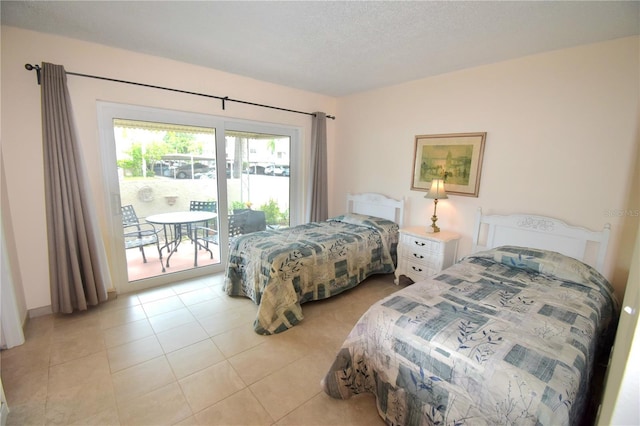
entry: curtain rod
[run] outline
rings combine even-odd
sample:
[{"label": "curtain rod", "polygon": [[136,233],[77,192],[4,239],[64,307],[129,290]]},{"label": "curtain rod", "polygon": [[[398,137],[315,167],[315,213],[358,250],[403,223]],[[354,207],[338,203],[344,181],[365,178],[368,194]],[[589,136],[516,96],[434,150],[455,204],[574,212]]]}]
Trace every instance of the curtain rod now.
[{"label": "curtain rod", "polygon": [[[66,74],[76,76],[91,78],[115,82],[134,85],[151,88],[164,90],[181,93],[199,96],[217,99],[221,100],[222,104],[222,110],[225,110],[225,102],[232,102],[272,109],[301,114],[315,116],[315,114],[307,112],[294,110],[246,101],[230,98],[228,96],[224,97],[200,93],[147,84],[98,76],[67,71],[65,71]],[[29,71],[35,70],[36,72],[38,85],[41,85],[41,72],[42,68],[38,65],[32,65],[27,63],[24,68]],[[336,116],[326,115],[327,118],[335,120]]]}]

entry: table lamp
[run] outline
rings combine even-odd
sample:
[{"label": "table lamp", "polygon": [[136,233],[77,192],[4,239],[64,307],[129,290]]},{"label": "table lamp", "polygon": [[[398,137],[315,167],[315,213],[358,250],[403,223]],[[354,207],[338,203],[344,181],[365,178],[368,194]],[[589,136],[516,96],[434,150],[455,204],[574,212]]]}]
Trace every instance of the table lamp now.
[{"label": "table lamp", "polygon": [[[431,218],[432,223],[431,227],[433,232],[435,233],[440,231],[440,228],[436,225],[437,219],[436,211],[437,205],[439,199],[447,199],[448,197],[444,188],[444,180],[440,179],[433,179],[431,183],[431,187],[427,193],[424,198],[430,199],[434,199],[434,212]],[[427,227],[428,232],[430,227]]]}]

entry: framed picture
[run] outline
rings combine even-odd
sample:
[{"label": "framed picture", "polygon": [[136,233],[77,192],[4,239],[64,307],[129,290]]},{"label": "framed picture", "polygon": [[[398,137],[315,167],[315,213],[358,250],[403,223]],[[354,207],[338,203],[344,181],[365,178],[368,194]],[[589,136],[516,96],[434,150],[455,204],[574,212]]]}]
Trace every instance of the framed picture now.
[{"label": "framed picture", "polygon": [[478,196],[486,132],[478,133],[443,134],[437,135],[419,135],[415,137],[414,165],[411,190],[428,191],[433,179],[445,179],[445,189],[447,193],[474,197]]}]

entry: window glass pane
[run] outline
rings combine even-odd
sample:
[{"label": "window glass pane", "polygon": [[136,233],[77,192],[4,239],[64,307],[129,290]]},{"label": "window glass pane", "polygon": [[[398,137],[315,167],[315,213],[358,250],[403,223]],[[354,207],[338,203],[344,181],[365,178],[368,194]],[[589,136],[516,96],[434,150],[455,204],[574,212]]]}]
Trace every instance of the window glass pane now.
[{"label": "window glass pane", "polygon": [[[267,227],[271,228],[286,227],[290,226],[290,164],[291,138],[287,136],[246,132],[226,131],[227,180],[227,190],[229,214],[239,213],[247,209],[262,212]],[[249,231],[261,230],[261,225],[249,227]]]},{"label": "window glass pane", "polygon": [[[202,206],[216,205],[218,198],[216,171],[215,129],[211,128],[172,124],[168,123],[115,119],[113,125],[120,192],[121,206],[131,206],[139,223],[146,223],[147,219],[165,213],[175,213],[202,210]],[[218,230],[218,217],[208,222],[181,225],[156,222],[152,224],[158,230],[157,237],[165,268],[163,273],[160,263],[158,249],[153,241],[139,249],[132,227],[125,230],[125,246],[134,245],[125,249],[127,262],[128,280],[133,281],[220,263],[220,249],[212,235],[204,235],[205,229],[210,229],[212,234]],[[127,240],[127,231],[132,235]]]}]

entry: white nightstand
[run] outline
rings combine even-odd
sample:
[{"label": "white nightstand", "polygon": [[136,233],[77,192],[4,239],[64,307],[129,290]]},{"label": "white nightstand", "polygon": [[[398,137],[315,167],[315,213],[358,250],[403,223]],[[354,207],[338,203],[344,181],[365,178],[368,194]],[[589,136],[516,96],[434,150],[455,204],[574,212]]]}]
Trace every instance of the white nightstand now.
[{"label": "white nightstand", "polygon": [[443,231],[436,233],[428,233],[424,226],[418,226],[400,229],[398,249],[398,264],[395,274],[395,283],[399,285],[399,279],[402,274],[416,282],[433,275],[450,266],[455,262],[458,243],[460,235],[453,232]]}]

